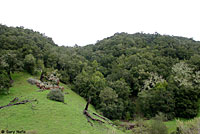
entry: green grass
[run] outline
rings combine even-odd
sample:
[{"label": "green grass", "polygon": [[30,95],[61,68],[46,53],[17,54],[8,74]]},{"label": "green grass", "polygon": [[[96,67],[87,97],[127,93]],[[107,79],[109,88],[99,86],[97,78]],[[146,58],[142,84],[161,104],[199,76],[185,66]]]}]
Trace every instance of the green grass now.
[{"label": "green grass", "polygon": [[173,121],[169,121],[165,122],[166,127],[168,128],[168,132],[169,134],[174,131],[176,130],[176,120],[171,120]]},{"label": "green grass", "polygon": [[[26,73],[17,73],[12,76],[15,82],[14,82],[13,86],[10,90],[10,95],[0,95],[0,105],[7,105],[14,97],[18,97],[23,96],[22,98],[35,98],[40,102],[33,105],[36,105],[35,110],[31,109],[32,105],[29,103],[0,109],[0,129],[7,130],[24,130],[28,133],[33,134],[117,134],[122,132],[107,124],[100,124],[97,122],[93,122],[93,127],[88,123],[86,118],[83,114],[83,109],[85,108],[86,102],[85,100],[71,90],[66,85],[62,85],[66,88],[64,92],[69,92],[65,96],[65,101],[67,104],[62,103],[53,101],[47,99],[46,96],[49,91],[39,92],[35,92],[39,89],[35,86],[27,83],[27,79],[32,76]],[[96,112],[93,106],[91,104],[89,107],[89,111]]]}]

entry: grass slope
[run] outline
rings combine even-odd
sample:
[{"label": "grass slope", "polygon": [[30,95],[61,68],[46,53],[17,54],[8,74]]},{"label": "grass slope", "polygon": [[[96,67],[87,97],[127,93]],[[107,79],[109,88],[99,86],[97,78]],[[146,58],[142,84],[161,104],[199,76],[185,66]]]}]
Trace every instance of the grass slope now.
[{"label": "grass slope", "polygon": [[[86,118],[83,114],[83,109],[85,108],[86,102],[85,100],[71,90],[65,85],[63,85],[65,88],[65,92],[70,93],[65,95],[65,99],[66,105],[62,103],[49,100],[46,98],[46,94],[50,91],[38,92],[35,91],[39,89],[35,86],[27,83],[27,79],[32,76],[25,73],[17,73],[13,75],[14,82],[15,81],[13,86],[10,90],[10,94],[6,96],[0,96],[0,105],[7,105],[14,97],[18,97],[23,96],[23,98],[30,98],[28,99],[34,98],[38,99],[39,103],[38,104],[34,103],[36,106],[36,111],[31,108],[32,104],[25,104],[14,106],[8,107],[0,110],[0,130],[24,130],[28,133],[33,134],[117,134],[122,132],[107,124],[102,124],[102,125],[97,122],[93,122],[94,126],[93,127],[88,123]],[[90,105],[89,110],[95,113],[95,109]]]}]

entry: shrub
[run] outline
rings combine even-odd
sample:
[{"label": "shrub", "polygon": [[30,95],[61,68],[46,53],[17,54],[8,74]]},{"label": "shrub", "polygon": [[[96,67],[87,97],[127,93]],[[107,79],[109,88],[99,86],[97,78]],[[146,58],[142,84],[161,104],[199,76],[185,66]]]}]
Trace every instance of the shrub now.
[{"label": "shrub", "polygon": [[53,89],[47,94],[47,98],[51,100],[62,102],[64,103],[64,94],[60,91],[62,90],[57,89]]},{"label": "shrub", "polygon": [[178,120],[177,123],[177,131],[172,133],[177,134],[200,134],[200,118],[195,118],[197,119],[194,119],[190,121],[185,122],[185,123],[181,121]]},{"label": "shrub", "polygon": [[162,120],[157,119],[153,119],[155,120],[152,120],[152,122],[150,126],[149,133],[150,134],[168,134],[168,130],[166,126],[165,125]]},{"label": "shrub", "polygon": [[133,130],[132,128],[133,134],[168,134],[168,130],[164,123],[163,122],[163,115],[159,114],[160,115],[156,115],[156,117],[154,117],[151,121],[153,122],[149,123],[148,122],[143,120],[144,119],[139,118],[135,120],[135,124]]},{"label": "shrub", "polygon": [[149,124],[144,121],[145,120],[139,118],[139,120],[138,118],[135,122],[135,125],[133,129],[132,128],[133,134],[149,134]]}]

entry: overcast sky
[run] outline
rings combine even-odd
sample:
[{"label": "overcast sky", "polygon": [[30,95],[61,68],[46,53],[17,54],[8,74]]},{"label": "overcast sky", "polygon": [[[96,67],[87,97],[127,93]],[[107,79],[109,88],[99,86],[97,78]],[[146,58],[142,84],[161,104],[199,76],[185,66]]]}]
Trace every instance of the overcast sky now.
[{"label": "overcast sky", "polygon": [[117,32],[121,32],[134,33],[138,32],[151,33],[157,32],[163,34],[182,36],[192,38],[196,40],[200,40],[200,0],[0,0],[0,23],[9,26],[23,26],[45,34],[46,35],[53,38],[54,42],[59,45],[72,46],[76,44],[81,46],[95,43],[96,41],[112,35]]}]

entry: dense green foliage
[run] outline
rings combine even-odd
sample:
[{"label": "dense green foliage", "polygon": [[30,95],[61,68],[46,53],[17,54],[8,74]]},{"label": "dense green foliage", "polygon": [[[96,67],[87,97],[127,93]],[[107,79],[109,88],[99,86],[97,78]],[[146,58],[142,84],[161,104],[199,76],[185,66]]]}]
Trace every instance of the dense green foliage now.
[{"label": "dense green foliage", "polygon": [[26,54],[24,61],[24,65],[25,69],[31,74],[34,74],[35,70],[34,70],[36,65],[36,61],[33,55],[31,54],[27,55]]},{"label": "dense green foliage", "polygon": [[166,83],[158,83],[154,88],[149,90],[143,91],[139,93],[137,102],[140,107],[140,111],[142,114],[143,112],[145,117],[154,117],[157,113],[158,115],[158,111],[166,114],[168,118],[169,119],[173,119],[175,115],[175,104],[174,95],[172,91],[168,90],[165,84]]},{"label": "dense green foliage", "polygon": [[58,46],[48,37],[35,31],[18,27],[17,28],[0,25],[0,43],[1,61],[5,63],[1,70],[5,76],[12,80],[11,75],[9,75],[15,71],[25,70],[32,74],[39,72],[47,68],[57,69],[61,82],[72,84],[72,89],[83,97],[87,99],[91,98],[91,102],[98,110],[111,119],[131,119],[137,113],[146,117],[152,117],[162,111],[170,119],[177,117],[191,118],[196,116],[198,112],[198,101],[200,94],[199,86],[200,82],[200,42],[187,38],[156,34],[152,34],[136,33],[135,34],[119,33],[99,41],[94,45],[88,45],[84,47],[75,46],[71,47]]},{"label": "dense green foliage", "polygon": [[8,94],[9,93],[9,89],[11,85],[10,82],[9,78],[6,73],[5,71],[1,70],[0,71],[0,94]]},{"label": "dense green foliage", "polygon": [[[79,53],[91,62],[95,60],[99,63],[98,69],[104,76],[108,82],[108,86],[114,89],[118,96],[118,101],[122,102],[125,110],[121,118],[125,119],[128,111],[133,117],[133,113],[139,113],[147,117],[153,117],[159,112],[163,112],[169,119],[173,119],[175,117],[180,117],[191,118],[196,116],[198,112],[198,107],[199,83],[199,58],[200,43],[193,40],[181,37],[175,37],[164,35],[159,35],[158,33],[152,34],[135,33],[137,34],[118,33],[113,36],[97,42],[95,45],[89,45],[79,49]],[[127,85],[129,90],[123,87],[121,91],[120,87],[114,88],[110,83],[115,83],[122,78]],[[126,95],[120,95],[123,91],[125,91]]]}]

